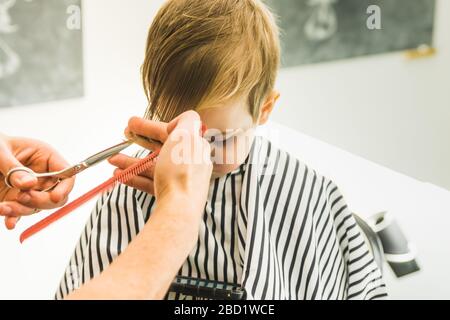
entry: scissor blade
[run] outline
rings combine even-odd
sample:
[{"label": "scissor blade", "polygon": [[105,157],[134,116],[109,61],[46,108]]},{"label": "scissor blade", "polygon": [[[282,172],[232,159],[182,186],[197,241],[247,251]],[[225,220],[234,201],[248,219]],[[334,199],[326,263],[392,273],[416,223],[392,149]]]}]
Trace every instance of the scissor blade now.
[{"label": "scissor blade", "polygon": [[92,156],[83,161],[83,165],[84,164],[88,167],[90,167],[99,163],[119,153],[125,149],[133,144],[133,141],[126,141],[124,142],[119,144],[115,146],[111,147]]}]

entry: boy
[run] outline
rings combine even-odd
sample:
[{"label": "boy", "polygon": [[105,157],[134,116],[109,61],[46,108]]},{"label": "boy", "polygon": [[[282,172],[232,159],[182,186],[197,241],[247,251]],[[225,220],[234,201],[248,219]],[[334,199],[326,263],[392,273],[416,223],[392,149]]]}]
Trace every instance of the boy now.
[{"label": "boy", "polygon": [[[254,129],[267,121],[278,97],[274,87],[280,59],[280,50],[277,27],[271,12],[258,0],[169,0],[158,13],[149,31],[145,62],[142,69],[144,85],[150,104],[145,116],[167,122],[188,109],[196,109],[206,126],[217,133],[208,136],[213,147],[215,179],[212,180],[197,246],[181,268],[180,275],[237,284],[246,289],[248,299],[373,299],[387,296],[381,275],[348,208],[334,183],[318,174],[284,152],[276,149],[266,140],[254,137]],[[156,199],[149,194],[140,190],[145,187],[136,180],[127,186],[121,185],[99,200],[76,249],[56,296],[62,299],[76,284],[83,283],[96,276],[122,252],[148,220]],[[169,292],[169,298],[184,298]]]}]

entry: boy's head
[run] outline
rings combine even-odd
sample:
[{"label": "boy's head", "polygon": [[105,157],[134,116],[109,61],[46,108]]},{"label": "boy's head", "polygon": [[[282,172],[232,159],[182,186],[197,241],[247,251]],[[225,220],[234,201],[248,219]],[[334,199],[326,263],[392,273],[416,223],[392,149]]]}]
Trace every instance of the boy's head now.
[{"label": "boy's head", "polygon": [[149,101],[146,117],[167,122],[187,110],[197,110],[207,126],[222,131],[240,129],[249,129],[255,125],[265,123],[277,98],[274,87],[280,61],[280,49],[278,29],[274,17],[267,7],[259,0],[168,0],[160,10],[152,23],[148,36],[145,60],[142,68],[144,88]]}]

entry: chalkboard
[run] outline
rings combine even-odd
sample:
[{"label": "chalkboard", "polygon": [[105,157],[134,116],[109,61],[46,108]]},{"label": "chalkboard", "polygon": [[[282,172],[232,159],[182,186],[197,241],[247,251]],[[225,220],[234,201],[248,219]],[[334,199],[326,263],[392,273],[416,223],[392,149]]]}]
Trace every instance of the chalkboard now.
[{"label": "chalkboard", "polygon": [[70,19],[74,19],[81,11],[81,0],[0,0],[0,107],[20,105],[83,96],[83,88],[82,32],[80,27],[75,23],[70,24]]},{"label": "chalkboard", "polygon": [[[416,48],[422,45],[432,45],[435,4],[435,0],[264,0],[279,17],[279,23],[282,30],[283,58],[283,65],[287,67],[382,53]],[[379,25],[374,26],[374,18]]]}]

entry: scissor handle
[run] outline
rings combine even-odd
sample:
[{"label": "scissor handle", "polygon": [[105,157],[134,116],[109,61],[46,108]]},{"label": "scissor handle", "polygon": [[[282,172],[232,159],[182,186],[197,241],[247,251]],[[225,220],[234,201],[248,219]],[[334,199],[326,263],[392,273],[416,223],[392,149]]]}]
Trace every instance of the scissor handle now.
[{"label": "scissor handle", "polygon": [[11,183],[11,175],[17,172],[25,172],[30,174],[31,175],[36,176],[35,172],[29,168],[25,167],[17,167],[12,169],[7,173],[7,174],[4,181],[5,181],[6,186],[10,188],[14,188],[14,187]]},{"label": "scissor handle", "polygon": [[[5,181],[6,186],[12,189],[14,188],[10,181],[13,174],[17,172],[25,172],[37,178],[39,178],[39,174],[37,174],[31,169],[27,167],[18,167],[11,169],[7,174],[4,181]],[[61,181],[61,179],[58,179],[52,186],[44,190],[41,190],[41,192],[47,192],[53,190]]]}]

